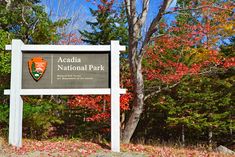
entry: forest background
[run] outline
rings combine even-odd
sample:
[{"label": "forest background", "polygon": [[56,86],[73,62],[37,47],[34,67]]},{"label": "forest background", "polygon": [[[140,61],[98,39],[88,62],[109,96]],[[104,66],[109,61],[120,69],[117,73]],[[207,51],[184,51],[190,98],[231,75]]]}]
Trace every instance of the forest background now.
[{"label": "forest background", "polygon": [[[234,145],[235,117],[235,77],[234,73],[235,57],[235,9],[235,5],[233,1],[214,0],[206,1],[202,0],[152,1],[138,2],[126,0],[75,1],[71,0],[66,1],[12,0],[8,1],[0,1],[0,100],[0,136],[7,138],[9,117],[9,97],[3,95],[3,89],[9,89],[10,81],[10,52],[5,51],[5,45],[10,44],[12,39],[20,39],[26,44],[109,44],[111,40],[120,40],[120,44],[128,46],[128,50],[120,55],[121,61],[121,86],[128,89],[127,94],[121,96],[121,127],[123,143],[137,142],[149,143],[153,142],[160,143],[176,143],[183,146],[201,144],[206,145],[210,148],[220,145],[230,146]],[[79,138],[89,140],[110,140],[110,96],[106,95],[96,96],[81,96],[53,96],[23,97],[24,101],[23,134],[24,138],[29,138],[41,140],[51,138]]]}]

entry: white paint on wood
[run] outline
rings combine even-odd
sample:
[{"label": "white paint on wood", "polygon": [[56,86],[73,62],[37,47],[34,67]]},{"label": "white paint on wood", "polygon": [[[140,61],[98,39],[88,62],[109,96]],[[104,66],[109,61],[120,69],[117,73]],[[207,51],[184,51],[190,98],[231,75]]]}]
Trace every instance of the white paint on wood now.
[{"label": "white paint on wood", "polygon": [[[119,53],[126,50],[125,46],[120,46],[118,41],[111,41],[111,45],[24,45],[21,40],[13,40],[11,45],[6,45],[6,50],[12,50],[11,77],[11,90],[4,90],[4,95],[10,95],[10,111],[9,134],[9,144],[14,146],[21,147],[22,145],[22,125],[23,105],[23,101],[20,95],[94,95],[111,94],[111,150],[115,152],[120,152],[120,94],[126,94],[126,89],[120,89],[120,71]],[[56,52],[70,51],[71,52],[79,51],[92,52],[96,52],[111,51],[111,88],[96,89],[22,89],[21,85],[22,77],[22,51],[29,51],[46,52],[50,51],[51,53]]]},{"label": "white paint on wood", "polygon": [[[96,89],[97,88],[93,89],[21,89],[20,91],[20,95],[106,95],[111,94],[111,89],[109,88],[103,88]],[[117,93],[121,94],[125,94],[126,93],[126,89],[119,89]],[[4,90],[4,95],[10,95],[10,90]]]},{"label": "white paint on wood", "polygon": [[10,95],[10,90],[9,89],[5,89],[4,91],[4,95]]},{"label": "white paint on wood", "polygon": [[111,41],[111,150],[114,152],[120,152],[120,95],[119,91],[120,85],[120,76],[119,69],[120,71],[119,58],[119,41]]},{"label": "white paint on wood", "polygon": [[6,45],[5,48],[5,50],[12,50],[12,45]]},{"label": "white paint on wood", "polygon": [[[110,45],[23,45],[21,48],[22,51],[38,51],[43,52],[54,51],[58,52],[63,51],[71,51],[69,52],[76,51],[83,51],[87,52],[91,51],[92,52],[107,51],[111,51],[111,49]],[[117,51],[125,51],[125,46],[118,45],[120,46],[117,47]],[[6,50],[11,50],[11,45],[6,45]]]},{"label": "white paint on wood", "polygon": [[22,74],[22,58],[21,47],[23,46],[23,42],[20,40],[12,40],[12,45],[11,64],[11,79],[10,88],[11,86],[10,95],[10,108],[9,127],[9,144],[13,145],[14,146],[21,147],[22,145],[22,126],[23,106],[23,101],[20,95],[21,86]]}]

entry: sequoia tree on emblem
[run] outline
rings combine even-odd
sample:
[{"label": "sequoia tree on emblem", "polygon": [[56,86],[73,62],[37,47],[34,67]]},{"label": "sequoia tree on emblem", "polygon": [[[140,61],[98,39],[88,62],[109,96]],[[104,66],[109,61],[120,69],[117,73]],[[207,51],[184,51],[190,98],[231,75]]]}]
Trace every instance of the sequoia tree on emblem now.
[{"label": "sequoia tree on emblem", "polygon": [[31,75],[35,81],[39,81],[42,77],[46,70],[47,65],[47,61],[41,57],[34,57],[28,61],[28,63],[29,71]]}]

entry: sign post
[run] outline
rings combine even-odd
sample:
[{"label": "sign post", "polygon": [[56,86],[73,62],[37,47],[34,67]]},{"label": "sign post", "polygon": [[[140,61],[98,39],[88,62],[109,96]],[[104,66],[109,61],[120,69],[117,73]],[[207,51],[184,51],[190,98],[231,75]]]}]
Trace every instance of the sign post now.
[{"label": "sign post", "polygon": [[[112,150],[116,152],[120,152],[120,94],[117,94],[119,90],[120,86],[120,81],[119,66],[120,68],[119,61],[119,52],[118,48],[119,46],[119,42],[117,41],[111,41],[111,145],[111,150]],[[116,104],[114,105],[112,105],[112,104]]]},{"label": "sign post", "polygon": [[21,87],[22,73],[22,65],[21,67],[22,61],[22,57],[21,48],[23,44],[24,43],[20,40],[13,40],[12,43],[12,49],[11,68],[11,78],[10,89],[11,87],[10,94],[10,107],[9,126],[9,144],[20,147],[22,146],[22,125],[23,107],[23,102],[22,98],[20,94]]},{"label": "sign post", "polygon": [[11,63],[11,81],[10,90],[4,90],[4,95],[10,95],[10,107],[9,130],[9,144],[18,147],[22,147],[22,129],[23,101],[21,96],[26,95],[96,95],[111,94],[111,150],[115,152],[120,152],[120,94],[126,94],[126,89],[120,89],[120,66],[119,55],[120,51],[125,51],[125,46],[119,45],[119,41],[111,41],[111,45],[26,45],[20,40],[13,40],[11,45],[6,45],[6,50],[12,50]]}]

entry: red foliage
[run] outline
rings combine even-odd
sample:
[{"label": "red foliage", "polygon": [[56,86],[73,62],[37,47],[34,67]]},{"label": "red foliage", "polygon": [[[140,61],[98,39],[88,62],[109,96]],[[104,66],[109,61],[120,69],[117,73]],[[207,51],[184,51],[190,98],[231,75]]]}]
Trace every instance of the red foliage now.
[{"label": "red foliage", "polygon": [[[110,95],[87,96],[86,96],[79,95],[73,97],[69,99],[68,104],[71,107],[81,107],[89,109],[94,113],[91,116],[86,118],[86,121],[91,121],[102,122],[110,121],[110,112],[111,108],[110,103]],[[116,0],[87,0],[87,2],[92,2],[93,5],[97,6],[99,12],[105,13],[106,12],[112,11],[115,1]],[[120,97],[120,106],[121,112],[124,112],[130,109],[129,104],[129,102],[132,98],[132,93],[128,91],[128,92]],[[124,86],[129,89],[132,87],[131,82],[129,79],[125,79],[123,85],[120,86]]]},{"label": "red foliage", "polygon": [[88,2],[92,2],[92,4],[96,5],[98,7],[98,11],[103,13],[109,11],[111,11],[114,3],[116,1],[114,0],[98,0],[100,1],[94,0],[85,0]]},{"label": "red foliage", "polygon": [[[220,13],[211,13],[218,15],[217,19],[209,19],[204,23],[199,22],[195,25],[191,25],[183,23],[174,22],[170,27],[165,23],[160,24],[160,28],[167,32],[163,37],[153,38],[153,45],[146,48],[147,52],[144,58],[148,61],[144,69],[144,73],[147,80],[159,80],[165,83],[178,82],[184,75],[198,75],[203,69],[204,71],[208,68],[212,66],[217,67],[229,68],[235,66],[235,61],[234,57],[230,58],[223,57],[223,55],[219,53],[218,43],[222,35],[223,36],[232,36],[228,32],[224,32],[223,35],[216,33],[224,29],[229,29],[223,25],[224,19],[228,20],[230,19],[226,17],[222,18],[220,16],[224,16],[218,8],[209,7],[205,8],[201,11],[205,13],[205,9],[219,12]],[[202,15],[208,17],[212,17],[212,15]],[[213,26],[216,21],[217,25]]]},{"label": "red foliage", "polygon": [[[212,7],[213,5],[211,2],[203,1],[201,5],[207,5],[207,7],[202,7],[202,18],[207,18],[207,22],[199,22],[193,25],[185,23],[174,22],[170,28],[166,23],[160,23],[160,28],[168,32],[167,34],[159,38],[153,38],[153,46],[146,48],[147,52],[145,58],[147,60],[147,64],[144,68],[143,72],[148,80],[155,80],[157,79],[165,83],[169,83],[180,80],[186,75],[197,75],[204,69],[208,68],[210,66],[217,66],[227,68],[234,66],[234,58],[225,58],[220,55],[218,49],[215,47],[216,43],[219,39],[218,35],[216,36],[215,32],[223,30],[222,26],[227,18],[224,17],[225,14],[217,7]],[[76,96],[70,99],[68,103],[69,107],[76,107],[78,106],[87,108],[93,110],[94,114],[86,119],[88,121],[107,121],[110,117],[110,96],[106,95],[104,96]],[[114,0],[99,0],[101,1],[91,0],[98,7],[100,11],[105,11],[105,9],[112,9],[114,2]],[[129,110],[129,103],[133,97],[130,92],[121,96],[121,102],[120,107],[122,112]],[[217,23],[216,27],[212,26],[215,22],[207,17],[215,17],[207,13],[216,13]],[[131,80],[124,78],[125,82],[125,87],[131,89],[132,87]],[[191,7],[197,7],[193,0],[192,2]],[[191,57],[195,60],[191,63],[189,63]],[[224,8],[229,7],[229,5],[225,3]]]},{"label": "red foliage", "polygon": [[[94,112],[93,113],[91,116],[86,118],[86,121],[94,121],[98,122],[105,121],[110,121],[111,102],[110,95],[105,95],[91,96],[87,96],[77,95],[79,96],[75,96],[69,99],[68,104],[71,107],[81,107],[89,109]],[[132,98],[132,93],[128,91],[128,92],[120,97],[120,108],[121,112],[124,112],[130,109],[129,104]],[[130,80],[128,80],[124,82],[126,82],[125,87],[130,89],[131,85]]]},{"label": "red foliage", "polygon": [[82,43],[81,36],[79,38],[78,35],[76,33],[72,33],[66,34],[67,33],[62,33],[61,35],[62,37],[57,44],[60,45],[77,45]]},{"label": "red foliage", "polygon": [[223,63],[224,68],[226,68],[235,67],[235,57],[231,57],[233,58],[226,58],[224,62]]}]

